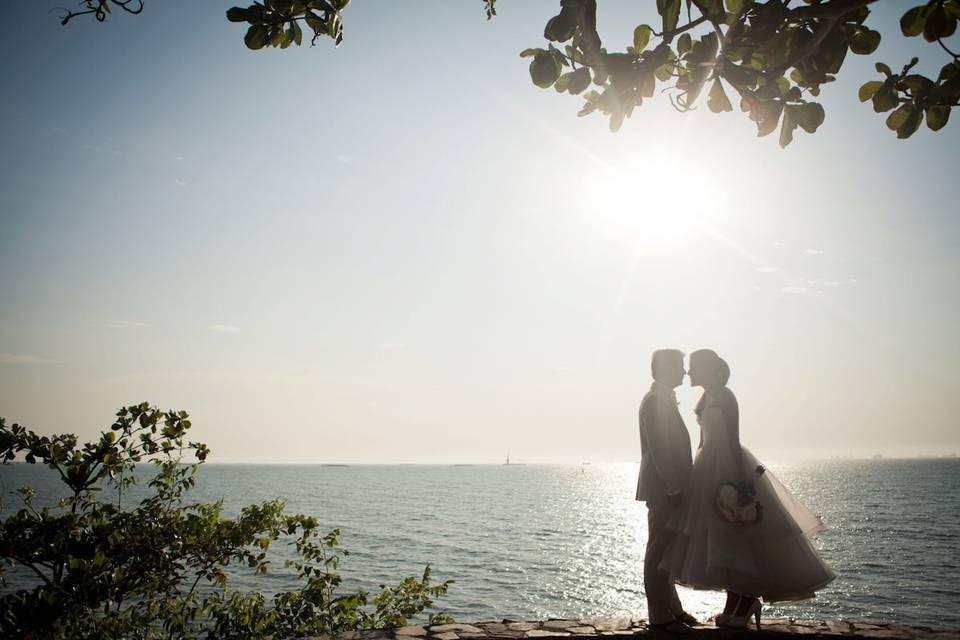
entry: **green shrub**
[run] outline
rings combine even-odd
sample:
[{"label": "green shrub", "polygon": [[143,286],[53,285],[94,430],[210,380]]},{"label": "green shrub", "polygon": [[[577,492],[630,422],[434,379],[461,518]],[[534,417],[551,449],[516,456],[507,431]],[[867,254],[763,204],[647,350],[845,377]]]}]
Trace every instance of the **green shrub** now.
[{"label": "green shrub", "polygon": [[[36,507],[33,489],[25,487],[16,492],[22,505],[12,514],[0,512],[0,638],[285,638],[350,630],[401,626],[433,605],[433,599],[446,593],[449,582],[432,585],[429,565],[420,578],[408,577],[370,598],[366,592],[340,593],[339,563],[346,552],[339,547],[339,530],[323,533],[315,517],[285,514],[285,502],[279,499],[245,507],[236,518],[223,517],[222,503],[188,503],[184,499],[209,451],[204,444],[185,440],[191,425],[186,412],[162,411],[145,404],[120,409],[112,426],[96,441],[79,445],[76,435],[40,436],[15,423],[9,427],[0,417],[0,456],[6,464],[22,456],[27,464],[44,464],[59,476],[67,495],[54,507]],[[284,563],[296,571],[300,588],[266,597],[259,593],[233,590],[228,583],[227,566],[240,565],[259,575],[267,572],[270,545],[279,540],[295,546],[298,560]],[[153,464],[154,474],[147,484],[147,495],[134,504],[124,505],[125,494],[138,480],[136,465],[141,462]],[[5,570],[18,564],[36,577],[36,587],[12,591],[5,580]],[[451,620],[441,613],[431,613],[429,622]]]}]

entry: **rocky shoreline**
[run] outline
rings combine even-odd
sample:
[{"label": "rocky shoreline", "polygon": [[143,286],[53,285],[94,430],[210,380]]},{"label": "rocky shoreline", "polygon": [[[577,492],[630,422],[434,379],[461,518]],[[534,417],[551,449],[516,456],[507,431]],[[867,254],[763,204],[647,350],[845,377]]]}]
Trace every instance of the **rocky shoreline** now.
[{"label": "rocky shoreline", "polygon": [[[348,632],[332,636],[318,636],[317,640],[512,640],[530,638],[569,638],[573,640],[587,640],[594,637],[608,640],[625,639],[640,636],[667,638],[677,637],[648,627],[644,619],[608,619],[551,620],[528,622],[512,621],[463,623],[426,626],[413,625],[395,629]],[[718,628],[709,622],[693,628],[691,633],[679,637],[720,640],[750,636],[756,639],[803,636],[809,638],[835,638],[839,636],[858,638],[960,640],[960,629],[939,627],[835,621],[799,620],[780,618],[761,619],[761,629],[734,630]]]}]

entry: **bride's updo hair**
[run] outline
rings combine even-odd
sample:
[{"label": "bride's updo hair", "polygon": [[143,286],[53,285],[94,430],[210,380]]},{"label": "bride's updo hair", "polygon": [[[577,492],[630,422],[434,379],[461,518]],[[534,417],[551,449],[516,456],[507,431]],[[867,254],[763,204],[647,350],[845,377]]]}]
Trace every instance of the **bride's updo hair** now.
[{"label": "bride's updo hair", "polygon": [[722,386],[726,386],[730,377],[730,367],[726,361],[718,356],[718,364],[716,374],[719,381]]},{"label": "bride's updo hair", "polygon": [[[739,424],[739,412],[734,394],[726,386],[730,377],[730,368],[727,362],[714,351],[709,349],[703,349],[691,353],[689,358],[691,363],[696,360],[706,370],[713,376],[723,389],[719,398],[719,405],[729,424]],[[700,418],[707,402],[707,394],[703,393],[695,408],[695,414]]]},{"label": "bride's updo hair", "polygon": [[730,368],[726,361],[722,358],[714,351],[710,349],[701,349],[690,354],[690,362],[696,360],[704,366],[704,368],[711,372],[721,386],[726,386],[729,380],[730,374]]}]

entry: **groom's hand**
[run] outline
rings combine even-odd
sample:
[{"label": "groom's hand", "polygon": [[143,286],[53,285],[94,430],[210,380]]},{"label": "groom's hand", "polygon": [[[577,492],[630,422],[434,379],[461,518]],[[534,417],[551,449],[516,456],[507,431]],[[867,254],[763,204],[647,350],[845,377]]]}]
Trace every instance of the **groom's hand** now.
[{"label": "groom's hand", "polygon": [[679,507],[682,503],[682,491],[677,493],[668,495],[668,499],[671,506],[675,507]]}]

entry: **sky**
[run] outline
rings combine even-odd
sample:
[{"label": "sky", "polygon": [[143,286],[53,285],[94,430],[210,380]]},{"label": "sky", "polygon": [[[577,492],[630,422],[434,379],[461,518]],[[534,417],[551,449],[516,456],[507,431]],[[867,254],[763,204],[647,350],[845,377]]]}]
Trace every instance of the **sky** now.
[{"label": "sky", "polygon": [[[875,55],[849,56],[836,82],[823,88],[826,121],[814,136],[800,132],[785,151],[740,113],[676,112],[662,95],[647,102],[613,135],[602,116],[576,117],[581,99],[532,86],[521,49],[543,45],[542,26],[558,9],[554,1],[500,0],[496,19],[487,22],[481,1],[354,2],[345,10],[345,42],[251,52],[242,45],[243,27],[224,20],[229,3],[148,0],[143,15],[59,24],[52,0],[12,2],[0,27],[0,155],[0,416],[45,434],[71,432],[89,440],[108,427],[118,407],[141,402],[191,412],[194,438],[211,446],[213,463],[459,463],[612,461],[638,461],[637,406],[650,385],[649,358],[654,348],[715,349],[729,362],[741,410],[741,440],[762,459],[942,455],[960,451],[960,233],[959,122],[900,141],[855,94],[879,60],[898,68],[915,54],[933,75],[946,60],[941,50],[897,33],[900,3],[880,3],[868,22],[885,35]],[[606,0],[600,5],[600,32],[609,50],[624,49],[637,23],[657,24],[653,3]],[[697,389],[685,387],[677,395],[695,443]]]}]

